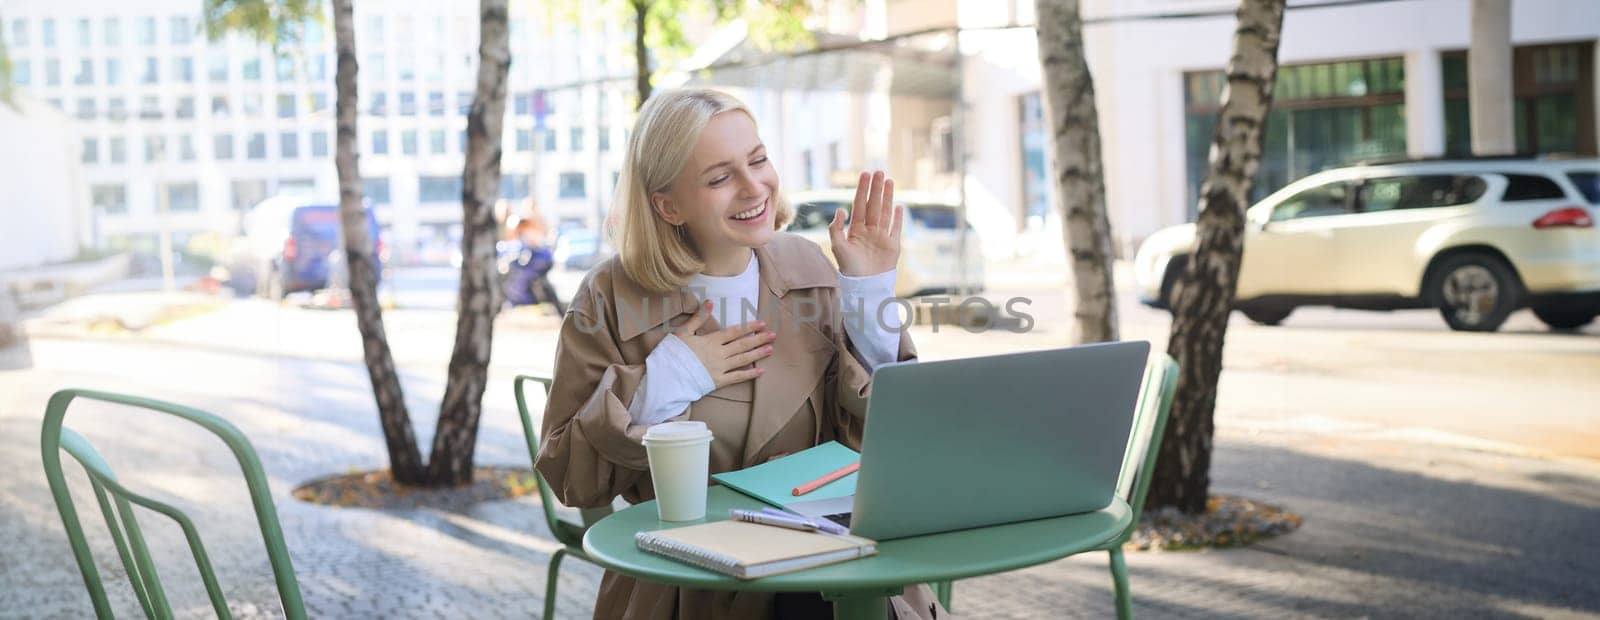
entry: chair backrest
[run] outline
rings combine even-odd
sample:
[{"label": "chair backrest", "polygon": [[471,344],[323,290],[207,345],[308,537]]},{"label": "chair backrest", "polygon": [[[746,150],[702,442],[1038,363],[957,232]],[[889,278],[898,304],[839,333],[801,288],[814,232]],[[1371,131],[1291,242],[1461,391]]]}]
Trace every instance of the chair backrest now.
[{"label": "chair backrest", "polygon": [[[541,505],[549,528],[561,542],[571,545],[581,544],[578,540],[567,540],[566,530],[558,520],[557,507],[561,505],[556,501],[547,482],[537,470],[539,430],[534,427],[526,401],[525,385],[529,380],[542,384],[547,399],[554,379],[548,376],[523,374],[514,378],[514,392],[529,454],[534,467],[534,476],[541,500]],[[580,512],[582,522],[579,528],[585,528],[602,517],[612,512],[609,507],[594,509],[585,509]]]},{"label": "chair backrest", "polygon": [[286,616],[294,620],[307,617],[264,472],[250,442],[236,427],[224,419],[193,408],[140,397],[88,390],[69,389],[56,392],[48,403],[42,430],[42,454],[45,472],[78,566],[99,618],[112,618],[113,614],[64,477],[59,454],[64,450],[84,467],[105,520],[136,595],[148,618],[170,618],[174,616],[132,508],[133,503],[173,519],[182,529],[216,614],[223,619],[231,616],[207,554],[192,520],[177,508],[134,492],[120,484],[114,472],[92,445],[79,434],[62,426],[70,402],[80,398],[119,404],[167,414],[192,422],[219,437],[228,447],[241,467]]},{"label": "chair backrest", "polygon": [[1133,427],[1117,486],[1117,493],[1127,501],[1132,509],[1132,521],[1123,538],[1131,535],[1139,520],[1159,451],[1178,378],[1178,363],[1168,355],[1162,354],[1151,362],[1146,374],[1134,418]]}]

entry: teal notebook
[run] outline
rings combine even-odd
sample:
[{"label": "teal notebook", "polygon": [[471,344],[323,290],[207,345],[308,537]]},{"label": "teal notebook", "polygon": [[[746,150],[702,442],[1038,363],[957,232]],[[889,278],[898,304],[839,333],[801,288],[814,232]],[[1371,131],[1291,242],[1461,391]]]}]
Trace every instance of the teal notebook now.
[{"label": "teal notebook", "polygon": [[854,496],[858,473],[853,473],[799,497],[792,495],[792,489],[859,460],[859,453],[835,441],[830,442],[759,465],[740,470],[715,474],[710,477],[717,482],[759,500],[780,508],[786,507],[789,503]]}]

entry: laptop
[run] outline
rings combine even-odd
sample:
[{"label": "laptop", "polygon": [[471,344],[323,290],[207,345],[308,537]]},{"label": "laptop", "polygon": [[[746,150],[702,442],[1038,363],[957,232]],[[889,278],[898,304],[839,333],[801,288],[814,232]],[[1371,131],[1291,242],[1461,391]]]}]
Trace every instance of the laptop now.
[{"label": "laptop", "polygon": [[943,361],[896,363],[875,369],[855,496],[791,503],[786,508],[807,516],[826,518],[849,527],[852,534],[878,541],[1099,510],[1111,503],[1131,430],[1137,398],[1150,350],[1148,341],[1112,343]]}]

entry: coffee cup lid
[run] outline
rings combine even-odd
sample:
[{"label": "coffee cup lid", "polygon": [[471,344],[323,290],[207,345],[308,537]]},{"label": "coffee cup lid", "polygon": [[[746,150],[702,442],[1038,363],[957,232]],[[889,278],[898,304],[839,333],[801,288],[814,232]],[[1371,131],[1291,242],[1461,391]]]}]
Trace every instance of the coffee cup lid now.
[{"label": "coffee cup lid", "polygon": [[644,442],[669,442],[686,441],[712,438],[712,434],[703,421],[678,421],[654,425],[647,430],[643,438]]}]

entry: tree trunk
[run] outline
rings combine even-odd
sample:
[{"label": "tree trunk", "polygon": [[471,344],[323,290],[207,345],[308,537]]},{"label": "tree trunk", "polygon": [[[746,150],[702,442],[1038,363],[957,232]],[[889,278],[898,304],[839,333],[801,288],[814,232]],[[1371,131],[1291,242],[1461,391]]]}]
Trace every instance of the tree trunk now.
[{"label": "tree trunk", "polygon": [[377,272],[363,200],[357,148],[357,118],[358,114],[357,65],[351,0],[333,0],[337,59],[336,74],[336,138],[335,161],[340,187],[340,216],[352,299],[363,344],[364,359],[379,410],[379,417],[390,460],[390,468],[396,481],[414,485],[422,480],[424,469],[385,332],[377,291]]},{"label": "tree trunk", "polygon": [[1513,84],[1513,52],[1511,44],[1511,0],[1471,0],[1471,30],[1468,63],[1470,134],[1473,154],[1482,156],[1509,155],[1516,151]]},{"label": "tree trunk", "polygon": [[1147,500],[1148,507],[1174,507],[1192,515],[1206,510],[1214,414],[1227,323],[1235,297],[1251,183],[1259,163],[1265,122],[1271,103],[1285,0],[1243,0],[1237,13],[1234,52],[1227,68],[1227,79],[1204,182],[1201,186],[1196,250],[1177,286],[1168,352],[1178,361],[1181,369],[1171,413]]},{"label": "tree trunk", "polygon": [[1119,340],[1113,283],[1110,227],[1105,205],[1100,140],[1092,77],[1085,61],[1078,0],[1036,0],[1038,46],[1045,86],[1042,96],[1053,134],[1054,171],[1057,184],[1056,200],[1064,218],[1064,236],[1071,260],[1075,286],[1075,339],[1078,344]]},{"label": "tree trunk", "polygon": [[458,485],[472,482],[473,457],[492,347],[493,322],[502,301],[495,255],[498,228],[493,208],[500,193],[503,119],[510,54],[508,45],[507,0],[480,0],[480,58],[475,99],[468,120],[462,199],[463,213],[462,263],[455,344],[449,364],[446,388],[428,467],[428,482],[432,485]]},{"label": "tree trunk", "polygon": [[641,108],[648,99],[652,92],[651,77],[649,63],[648,50],[646,46],[647,21],[650,5],[649,0],[632,0],[631,4],[635,14],[635,39],[634,52],[636,67],[636,82],[637,96],[636,109]]}]

